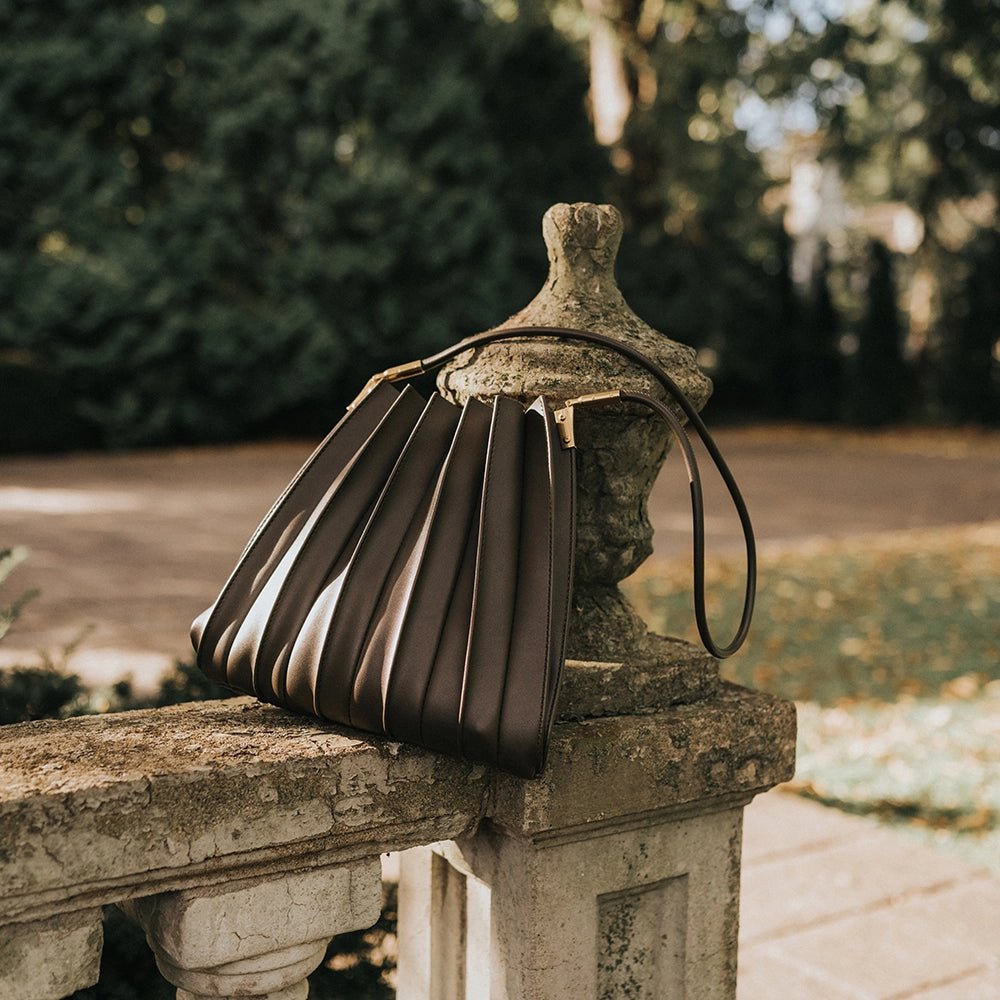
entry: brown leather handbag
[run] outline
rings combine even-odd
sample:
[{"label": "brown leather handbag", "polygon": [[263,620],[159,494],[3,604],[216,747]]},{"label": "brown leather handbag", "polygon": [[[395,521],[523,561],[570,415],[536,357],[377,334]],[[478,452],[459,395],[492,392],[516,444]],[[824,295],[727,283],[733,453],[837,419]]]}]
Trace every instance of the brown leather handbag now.
[{"label": "brown leather handbag", "polygon": [[[199,667],[215,681],[285,708],[530,777],[543,770],[563,664],[575,541],[575,458],[572,429],[574,406],[615,398],[646,404],[667,420],[681,447],[691,485],[694,532],[695,612],[701,638],[712,655],[726,657],[742,645],[749,627],[756,585],[752,527],[737,485],[695,409],[662,368],[628,345],[590,331],[531,327],[490,332],[468,338],[437,355],[376,374],[283,492],[251,538],[217,600],[191,626]],[[616,390],[569,401],[553,412],[542,397],[526,408],[516,399],[497,395],[489,405],[472,398],[462,406],[390,384],[441,366],[465,350],[530,333],[595,343],[624,355],[658,379],[696,430],[718,468],[736,505],[747,543],[747,585],[742,619],[733,642],[720,648],[711,636],[705,615],[703,510],[697,462],[681,423],[672,410],[652,397]]]}]

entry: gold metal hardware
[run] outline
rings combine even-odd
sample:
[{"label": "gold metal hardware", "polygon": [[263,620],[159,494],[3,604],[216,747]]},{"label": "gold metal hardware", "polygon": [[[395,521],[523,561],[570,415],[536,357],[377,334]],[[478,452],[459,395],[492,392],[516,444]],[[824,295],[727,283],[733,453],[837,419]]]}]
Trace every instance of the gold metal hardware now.
[{"label": "gold metal hardware", "polygon": [[389,368],[381,373],[381,378],[387,381],[395,381],[415,376],[424,372],[423,363],[419,360],[410,362]]},{"label": "gold metal hardware", "polygon": [[616,389],[587,394],[567,400],[562,407],[553,412],[560,438],[563,449],[575,448],[574,411],[575,406],[607,401],[620,398],[622,392]]},{"label": "gold metal hardware", "polygon": [[574,431],[574,410],[570,405],[554,411],[554,416],[563,449],[566,449],[575,447]]},{"label": "gold metal hardware", "polygon": [[620,398],[621,394],[621,390],[615,389],[582,395],[568,400],[564,403],[564,407],[572,407],[578,405],[585,405],[590,403],[601,402]]},{"label": "gold metal hardware", "polygon": [[385,381],[391,382],[415,376],[424,372],[423,363],[418,360],[389,368],[372,376],[355,399],[348,405],[347,410],[351,411],[381,383]]}]

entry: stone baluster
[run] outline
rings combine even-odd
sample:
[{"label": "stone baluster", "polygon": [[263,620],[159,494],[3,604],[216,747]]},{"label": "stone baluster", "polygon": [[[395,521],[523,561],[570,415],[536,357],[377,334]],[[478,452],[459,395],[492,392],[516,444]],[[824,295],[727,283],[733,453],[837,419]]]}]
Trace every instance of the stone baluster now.
[{"label": "stone baluster", "polygon": [[315,869],[299,873],[142,897],[120,904],[127,915],[143,927],[162,975],[177,988],[177,1000],[205,1000],[209,998],[252,997],[262,1000],[304,1000],[308,994],[307,976],[322,963],[329,940],[338,933],[370,927],[381,912],[381,860],[377,857],[361,864]]},{"label": "stone baluster", "polygon": [[[546,772],[532,782],[497,773],[485,817],[476,831],[451,842],[407,851],[401,862],[398,1000],[731,1000],[735,997],[742,808],[754,795],[791,776],[794,769],[794,706],[759,693],[720,684],[715,660],[684,642],[651,636],[616,584],[641,564],[652,546],[645,502],[670,442],[660,419],[617,403],[580,411],[576,425],[579,523],[574,606],[564,684]],[[637,346],[665,367],[697,407],[706,402],[711,383],[696,368],[693,352],[652,331],[629,309],[613,281],[613,262],[622,231],[621,217],[610,205],[554,205],[542,223],[552,269],[540,294],[503,326],[560,326],[589,328]],[[663,394],[628,362],[600,348],[535,335],[469,352],[441,371],[438,387],[455,401],[503,393],[529,400],[542,393],[552,402],[613,387]]]},{"label": "stone baluster", "polygon": [[102,910],[98,907],[89,907],[43,919],[0,926],[0,997],[16,1000],[58,1000],[97,983],[103,942]]}]

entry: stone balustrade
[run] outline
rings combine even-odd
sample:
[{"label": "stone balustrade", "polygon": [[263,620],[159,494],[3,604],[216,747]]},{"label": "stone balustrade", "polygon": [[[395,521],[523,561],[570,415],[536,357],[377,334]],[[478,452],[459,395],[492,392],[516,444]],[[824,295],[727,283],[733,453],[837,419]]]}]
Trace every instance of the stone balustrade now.
[{"label": "stone balustrade", "polygon": [[[577,567],[567,661],[547,769],[530,782],[396,743],[372,740],[245,699],[5,728],[0,737],[0,999],[55,1000],[96,981],[102,941],[101,907],[116,904],[143,927],[161,970],[183,1000],[214,997],[302,998],[332,935],[374,924],[381,904],[380,855],[400,851],[398,993],[405,1000],[734,1000],[742,808],[754,795],[792,776],[796,721],[791,703],[720,683],[716,660],[684,643],[650,634],[617,586],[651,551],[645,499],[671,442],[660,421],[623,405],[583,413],[579,422]],[[698,406],[711,389],[689,350],[647,327],[628,307],[613,280],[622,219],[609,205],[553,205],[543,222],[552,270],[542,292],[504,326],[585,326],[639,347],[667,368]],[[459,357],[439,374],[439,389],[454,400],[500,392],[529,399],[544,391],[552,402],[608,386],[660,391],[613,353],[575,347],[541,336],[523,337]]]},{"label": "stone balustrade", "polygon": [[404,850],[399,905],[399,996],[405,1000],[660,997],[663,984],[683,984],[688,999],[732,996],[735,971],[741,808],[754,794],[790,776],[795,720],[789,704],[717,682],[713,661],[684,644],[670,643],[674,655],[639,664],[569,663],[548,769],[541,779],[525,781],[395,743],[370,741],[245,698],[4,728],[0,766],[0,995],[7,1000],[56,1000],[96,981],[102,943],[101,906],[117,904],[144,928],[163,975],[178,987],[178,997],[306,997],[305,977],[319,964],[332,935],[374,924],[381,906],[380,854]]}]

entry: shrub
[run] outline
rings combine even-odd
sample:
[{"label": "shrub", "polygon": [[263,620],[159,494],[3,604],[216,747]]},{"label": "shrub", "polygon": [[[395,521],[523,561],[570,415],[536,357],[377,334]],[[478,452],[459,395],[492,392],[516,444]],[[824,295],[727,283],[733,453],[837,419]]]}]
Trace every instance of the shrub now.
[{"label": "shrub", "polygon": [[[0,377],[21,387],[18,397],[0,398],[0,448],[219,440],[266,432],[319,430],[370,371],[497,322],[532,293],[545,275],[539,216],[552,201],[594,198],[607,166],[592,140],[584,109],[586,70],[544,19],[501,22],[478,0],[297,0],[275,5],[243,0],[145,2],[76,0],[29,4],[0,0],[0,113],[6,134],[0,167]],[[36,397],[51,401],[27,421],[19,416]]]}]

